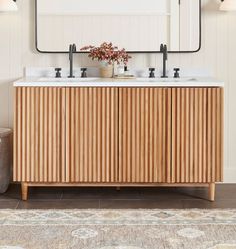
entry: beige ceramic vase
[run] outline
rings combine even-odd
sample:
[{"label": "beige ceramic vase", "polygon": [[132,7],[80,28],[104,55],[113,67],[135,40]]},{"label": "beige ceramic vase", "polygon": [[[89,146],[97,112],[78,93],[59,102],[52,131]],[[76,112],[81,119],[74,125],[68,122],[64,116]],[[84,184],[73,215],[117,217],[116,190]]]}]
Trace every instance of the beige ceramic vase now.
[{"label": "beige ceramic vase", "polygon": [[105,78],[111,78],[113,77],[114,67],[115,66],[105,63],[101,63],[100,68],[100,77]]}]

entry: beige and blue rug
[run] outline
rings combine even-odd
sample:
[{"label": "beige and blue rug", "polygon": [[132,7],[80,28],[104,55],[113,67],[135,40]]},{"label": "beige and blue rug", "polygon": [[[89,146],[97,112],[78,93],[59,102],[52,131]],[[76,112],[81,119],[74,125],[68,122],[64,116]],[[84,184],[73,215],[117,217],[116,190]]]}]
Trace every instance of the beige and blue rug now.
[{"label": "beige and blue rug", "polygon": [[236,249],[236,210],[43,210],[26,210],[22,211],[14,210],[0,210],[0,249]]}]

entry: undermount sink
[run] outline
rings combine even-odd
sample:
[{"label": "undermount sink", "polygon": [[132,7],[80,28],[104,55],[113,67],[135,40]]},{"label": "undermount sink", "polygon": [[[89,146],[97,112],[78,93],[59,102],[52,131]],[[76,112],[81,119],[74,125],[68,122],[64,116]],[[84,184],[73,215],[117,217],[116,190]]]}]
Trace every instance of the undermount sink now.
[{"label": "undermount sink", "polygon": [[94,81],[100,79],[98,78],[92,77],[94,78],[40,78],[39,81],[42,82],[69,82],[67,83],[74,82],[89,82]]},{"label": "undermount sink", "polygon": [[137,78],[138,81],[145,82],[164,82],[162,83],[169,82],[185,82],[196,81],[196,79],[194,78],[184,77],[186,78]]},{"label": "undermount sink", "polygon": [[[66,77],[60,78],[47,77],[43,77],[38,80],[40,82],[48,83],[53,82],[69,83],[82,83],[86,82],[91,83],[96,82],[98,83],[107,82],[110,80],[112,83],[114,79],[113,78],[109,79],[104,79],[97,77],[79,78],[64,78]],[[133,82],[152,83],[162,83],[185,82],[189,82],[196,81],[196,78],[184,77],[182,78],[137,78],[125,80],[119,80],[124,83],[126,82],[130,82],[135,83]]]}]

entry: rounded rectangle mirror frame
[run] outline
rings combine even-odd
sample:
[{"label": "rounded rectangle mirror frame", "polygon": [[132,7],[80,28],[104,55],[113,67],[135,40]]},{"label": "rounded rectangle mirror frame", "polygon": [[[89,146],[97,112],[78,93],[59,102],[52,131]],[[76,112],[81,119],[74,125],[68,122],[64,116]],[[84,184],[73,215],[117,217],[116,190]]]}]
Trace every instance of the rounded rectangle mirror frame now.
[{"label": "rounded rectangle mirror frame", "polygon": [[[38,43],[38,4],[38,0],[35,0],[35,45],[36,49],[39,53],[56,54],[66,54],[69,52],[67,51],[44,51],[40,49],[39,50]],[[202,43],[202,23],[201,16],[202,18],[201,7],[201,0],[199,0],[199,45],[198,49],[191,51],[168,51],[168,53],[195,53],[200,51]],[[161,51],[127,51],[128,53],[135,54],[145,54],[143,53],[150,54],[161,53]],[[76,53],[82,54],[86,54],[89,52],[84,52],[78,51]]]}]

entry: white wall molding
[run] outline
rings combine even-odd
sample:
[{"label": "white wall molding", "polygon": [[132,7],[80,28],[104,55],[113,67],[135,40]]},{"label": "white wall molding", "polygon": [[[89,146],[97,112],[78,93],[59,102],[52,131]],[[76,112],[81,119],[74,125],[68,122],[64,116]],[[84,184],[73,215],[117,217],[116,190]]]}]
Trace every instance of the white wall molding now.
[{"label": "white wall molding", "polygon": [[233,166],[225,168],[224,173],[224,183],[236,183],[236,165],[234,166]]}]

